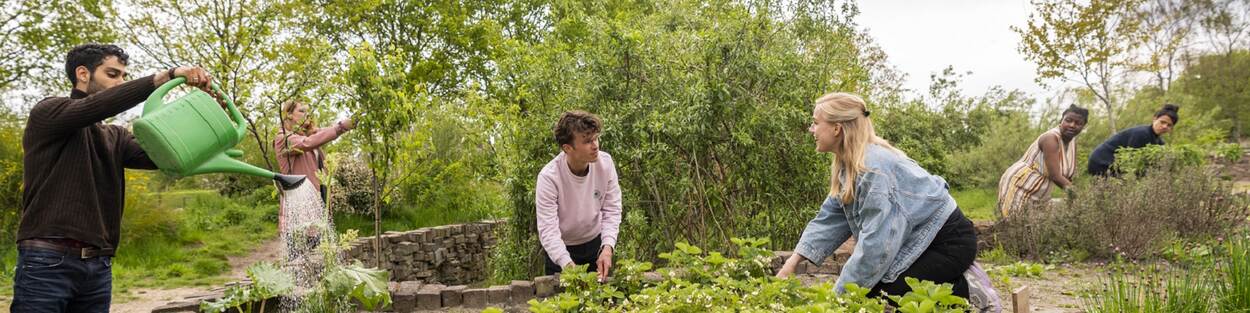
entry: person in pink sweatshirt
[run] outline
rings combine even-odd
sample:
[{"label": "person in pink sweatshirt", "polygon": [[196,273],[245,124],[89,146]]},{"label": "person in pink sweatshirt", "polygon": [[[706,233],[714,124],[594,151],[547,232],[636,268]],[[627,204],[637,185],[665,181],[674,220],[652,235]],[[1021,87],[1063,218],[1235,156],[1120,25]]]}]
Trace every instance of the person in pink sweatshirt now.
[{"label": "person in pink sweatshirt", "polygon": [[550,275],[561,271],[568,266],[588,264],[588,271],[598,271],[600,280],[605,280],[610,270],[622,215],[621,193],[613,160],[609,154],[599,150],[599,138],[602,128],[602,121],[593,114],[581,111],[571,111],[562,113],[554,129],[554,138],[561,151],[539,173],[535,190],[535,199],[538,234],[542,246],[546,253],[546,272]]},{"label": "person in pink sweatshirt", "polygon": [[[350,118],[342,120],[329,127],[320,128],[316,127],[312,119],[308,117],[309,106],[297,101],[287,101],[282,108],[282,127],[274,140],[274,149],[276,153],[280,170],[283,174],[302,175],[307,176],[307,181],[317,187],[324,204],[327,200],[326,187],[322,185],[316,173],[320,169],[324,168],[325,156],[320,147],[334,140],[344,133],[354,128],[356,123]],[[279,216],[279,229],[284,231],[287,212],[281,210]]]}]

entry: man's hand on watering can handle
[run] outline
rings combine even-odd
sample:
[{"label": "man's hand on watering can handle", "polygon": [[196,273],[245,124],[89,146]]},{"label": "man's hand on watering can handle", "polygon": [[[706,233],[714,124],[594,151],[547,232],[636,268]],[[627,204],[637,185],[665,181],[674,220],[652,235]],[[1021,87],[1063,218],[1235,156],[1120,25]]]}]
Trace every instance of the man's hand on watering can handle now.
[{"label": "man's hand on watering can handle", "polygon": [[159,86],[177,77],[184,77],[187,79],[186,84],[200,88],[207,91],[211,91],[211,85],[212,79],[208,72],[201,68],[197,67],[182,66],[156,75],[154,81],[154,85]]},{"label": "man's hand on watering can handle", "polygon": [[186,84],[196,87],[206,92],[215,97],[224,110],[225,105],[220,96],[212,88],[212,78],[207,71],[199,67],[185,66],[181,66],[165,72],[163,75],[158,75],[154,82],[158,86],[176,77],[186,77]]}]

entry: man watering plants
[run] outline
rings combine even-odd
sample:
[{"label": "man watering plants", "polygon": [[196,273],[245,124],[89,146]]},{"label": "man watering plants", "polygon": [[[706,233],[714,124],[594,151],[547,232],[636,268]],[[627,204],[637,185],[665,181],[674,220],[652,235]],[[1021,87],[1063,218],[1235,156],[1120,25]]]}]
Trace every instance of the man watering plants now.
[{"label": "man watering plants", "polygon": [[537,177],[535,196],[537,227],[540,241],[546,253],[546,273],[553,274],[573,265],[588,264],[588,271],[598,271],[600,280],[605,280],[612,265],[612,258],[622,216],[621,194],[614,162],[609,154],[599,150],[599,138],[602,128],[602,122],[597,116],[583,111],[563,112],[554,129],[554,138],[562,152],[546,164]]},{"label": "man watering plants", "polygon": [[156,165],[139,146],[131,132],[122,126],[103,124],[103,120],[123,112],[144,101],[159,86],[175,77],[185,77],[190,85],[208,90],[212,79],[205,70],[197,67],[179,67],[161,71],[149,76],[127,81],[129,56],[116,45],[86,44],[72,48],[66,56],[65,72],[72,88],[68,97],[49,97],[40,101],[31,109],[23,136],[24,170],[22,211],[17,235],[18,257],[14,282],[14,297],[10,312],[109,312],[111,296],[111,259],[118,246],[125,194],[124,168],[156,169]]}]

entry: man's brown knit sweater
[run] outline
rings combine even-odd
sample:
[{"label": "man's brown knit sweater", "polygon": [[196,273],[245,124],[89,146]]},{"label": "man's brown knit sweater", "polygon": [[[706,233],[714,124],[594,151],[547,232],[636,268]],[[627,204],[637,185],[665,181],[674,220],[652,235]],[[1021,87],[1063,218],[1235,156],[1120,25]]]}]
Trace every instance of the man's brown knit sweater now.
[{"label": "man's brown knit sweater", "polygon": [[24,157],[23,161],[24,179],[22,214],[17,236],[18,241],[31,238],[65,238],[74,239],[101,248],[117,248],[125,196],[124,168],[156,169],[155,165],[137,143],[130,131],[120,126],[102,124],[103,120],[130,109],[145,100],[154,91],[153,76],[147,76],[90,95],[75,89],[69,97],[49,97],[36,104],[30,112],[23,137]]}]

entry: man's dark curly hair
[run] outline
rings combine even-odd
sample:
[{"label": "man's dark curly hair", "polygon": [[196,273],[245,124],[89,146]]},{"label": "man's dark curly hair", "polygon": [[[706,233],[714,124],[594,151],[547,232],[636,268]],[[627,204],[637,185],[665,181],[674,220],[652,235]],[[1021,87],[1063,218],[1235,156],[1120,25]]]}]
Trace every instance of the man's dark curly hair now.
[{"label": "man's dark curly hair", "polygon": [[80,66],[85,66],[93,74],[97,67],[102,64],[105,58],[109,56],[115,56],[121,64],[128,65],[129,56],[120,47],[110,44],[98,44],[92,43],[79,45],[73,48],[67,53],[65,69],[67,76],[72,84],[77,84],[77,79],[75,72],[76,68]]}]

